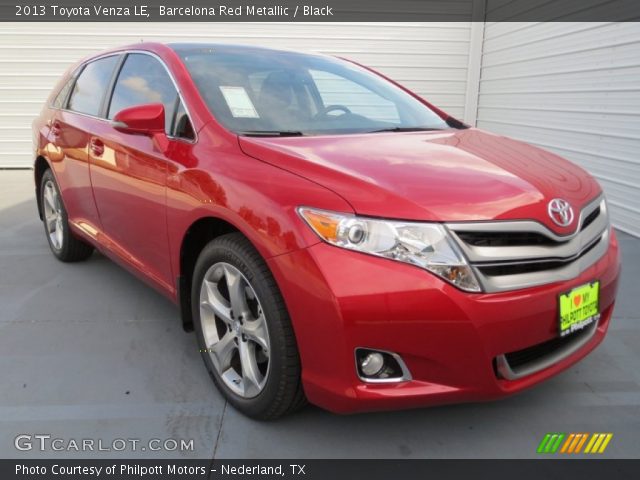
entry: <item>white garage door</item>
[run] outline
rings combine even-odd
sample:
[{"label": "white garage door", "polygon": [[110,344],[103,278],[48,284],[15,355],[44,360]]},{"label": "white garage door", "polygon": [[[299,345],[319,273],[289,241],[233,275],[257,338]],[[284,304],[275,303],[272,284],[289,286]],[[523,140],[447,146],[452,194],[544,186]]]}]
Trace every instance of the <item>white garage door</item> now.
[{"label": "white garage door", "polygon": [[501,23],[485,25],[477,125],[482,128],[524,140],[551,150],[580,164],[597,177],[606,192],[616,227],[640,236],[640,23],[605,24],[601,23]]},{"label": "white garage door", "polygon": [[144,40],[157,41],[231,42],[312,51],[344,56],[371,66],[424,96],[453,115],[463,118],[470,34],[470,23],[448,23],[438,24],[365,24],[293,23],[279,24],[255,23],[249,24],[227,23],[73,23],[0,23],[0,167],[23,167],[32,165],[30,125],[55,82],[68,66],[87,54],[106,48]]}]

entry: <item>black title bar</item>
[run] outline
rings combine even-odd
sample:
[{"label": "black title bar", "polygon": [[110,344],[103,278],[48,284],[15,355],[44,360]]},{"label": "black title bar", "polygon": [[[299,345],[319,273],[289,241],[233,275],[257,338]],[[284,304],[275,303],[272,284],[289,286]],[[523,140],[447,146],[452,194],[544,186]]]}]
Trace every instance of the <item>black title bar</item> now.
[{"label": "black title bar", "polygon": [[5,480],[51,480],[105,479],[112,480],[138,479],[143,480],[243,479],[270,480],[325,480],[360,479],[375,480],[400,479],[405,480],[490,478],[494,480],[525,480],[591,478],[612,478],[618,480],[635,480],[640,469],[640,460],[413,460],[232,460],[59,460],[50,459],[46,460],[0,460],[0,479]]},{"label": "black title bar", "polygon": [[0,0],[0,21],[37,22],[112,22],[116,21],[133,22],[219,21],[230,22],[242,21],[261,22],[265,21],[312,22],[409,22],[488,21],[492,22],[569,21],[640,21],[640,0],[393,0],[162,0]]}]

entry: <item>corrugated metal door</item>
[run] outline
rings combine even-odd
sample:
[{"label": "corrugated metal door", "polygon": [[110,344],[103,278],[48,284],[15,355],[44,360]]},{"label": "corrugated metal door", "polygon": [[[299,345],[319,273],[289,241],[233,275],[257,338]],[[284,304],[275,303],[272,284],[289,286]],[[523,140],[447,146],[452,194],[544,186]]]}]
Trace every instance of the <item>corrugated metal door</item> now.
[{"label": "corrugated metal door", "polygon": [[581,165],[597,177],[606,192],[615,226],[640,237],[640,24],[636,23],[500,23],[485,25],[477,124],[481,128],[518,138],[553,151]]},{"label": "corrugated metal door", "polygon": [[347,57],[377,69],[417,92],[452,114],[462,118],[464,111],[470,32],[470,24],[449,22],[438,24],[391,24],[269,23],[139,23],[0,23],[0,167],[25,167],[32,166],[30,126],[55,82],[68,66],[87,54],[109,47],[137,42],[142,39],[150,41],[205,41],[240,43],[320,52]]}]

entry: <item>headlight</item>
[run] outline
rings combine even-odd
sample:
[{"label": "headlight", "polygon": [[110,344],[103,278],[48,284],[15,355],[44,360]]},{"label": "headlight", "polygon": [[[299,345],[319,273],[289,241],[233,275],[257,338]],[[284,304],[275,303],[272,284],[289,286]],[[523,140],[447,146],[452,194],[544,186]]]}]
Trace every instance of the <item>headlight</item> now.
[{"label": "headlight", "polygon": [[437,223],[418,223],[381,220],[303,207],[299,207],[298,212],[305,221],[321,239],[335,246],[415,265],[432,272],[463,290],[473,292],[480,292],[481,288],[466,260],[443,226]]}]

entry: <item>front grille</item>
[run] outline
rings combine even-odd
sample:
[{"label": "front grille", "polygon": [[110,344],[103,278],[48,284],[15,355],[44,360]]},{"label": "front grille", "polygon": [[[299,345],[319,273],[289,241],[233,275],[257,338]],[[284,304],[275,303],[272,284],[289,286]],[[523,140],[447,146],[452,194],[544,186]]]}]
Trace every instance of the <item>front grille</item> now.
[{"label": "front grille", "polygon": [[473,232],[459,232],[458,237],[464,242],[470,245],[477,246],[503,247],[508,246],[541,245],[549,245],[553,243],[553,240],[541,234],[534,232]]},{"label": "front grille", "polygon": [[571,279],[576,277],[605,254],[609,241],[609,220],[605,202],[602,195],[584,207],[579,215],[576,231],[570,235],[561,236],[556,234],[541,223],[531,220],[457,223],[446,224],[448,228],[466,256],[484,291],[489,292],[507,291]]},{"label": "front grille", "polygon": [[512,275],[536,272],[553,270],[561,268],[574,261],[586,255],[600,242],[601,238],[599,236],[593,244],[582,250],[577,257],[564,260],[555,260],[526,262],[524,261],[511,264],[503,264],[484,266],[478,264],[477,269],[487,276],[495,276]]},{"label": "front grille", "polygon": [[551,340],[520,350],[505,354],[505,357],[510,367],[514,370],[519,369],[527,365],[540,360],[566,347],[575,342],[579,341],[582,337],[591,335],[591,331],[588,327],[565,337],[557,337]]},{"label": "front grille", "polygon": [[583,223],[582,221],[581,231],[586,229],[589,225],[591,225],[600,214],[600,208],[598,205],[598,208],[597,208],[585,217]]}]

